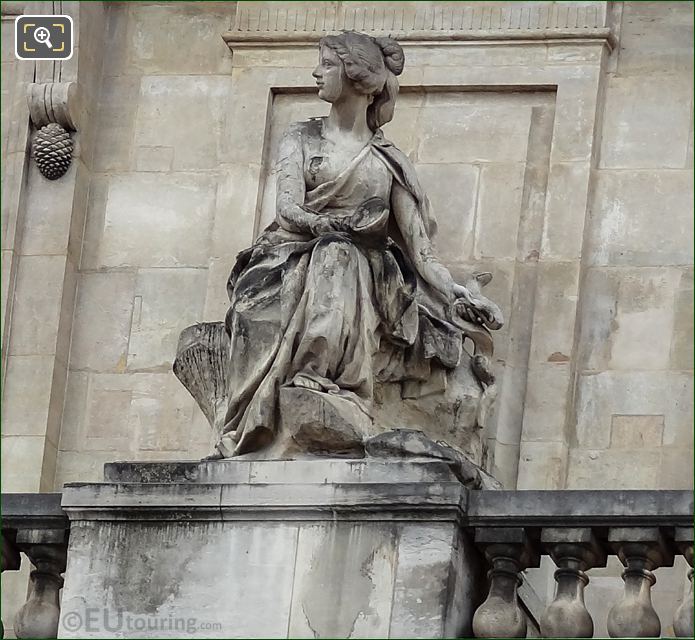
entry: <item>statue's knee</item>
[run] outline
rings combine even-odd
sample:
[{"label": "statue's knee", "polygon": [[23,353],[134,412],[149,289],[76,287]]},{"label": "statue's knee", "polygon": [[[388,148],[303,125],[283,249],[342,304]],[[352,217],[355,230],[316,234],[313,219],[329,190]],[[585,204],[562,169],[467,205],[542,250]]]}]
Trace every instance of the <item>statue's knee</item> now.
[{"label": "statue's knee", "polygon": [[342,237],[325,236],[316,246],[314,256],[319,257],[323,261],[328,261],[344,263],[349,261],[354,247]]}]

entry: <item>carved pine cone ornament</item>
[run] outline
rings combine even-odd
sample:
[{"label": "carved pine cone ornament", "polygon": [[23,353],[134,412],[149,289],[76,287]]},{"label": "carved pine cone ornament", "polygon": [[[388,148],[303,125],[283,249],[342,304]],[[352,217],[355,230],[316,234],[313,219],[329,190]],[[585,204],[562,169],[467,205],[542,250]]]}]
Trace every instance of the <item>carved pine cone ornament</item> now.
[{"label": "carved pine cone ornament", "polygon": [[55,180],[63,176],[68,170],[71,163],[73,144],[69,134],[60,124],[51,123],[44,126],[36,133],[33,143],[34,159],[42,175],[51,180]]}]

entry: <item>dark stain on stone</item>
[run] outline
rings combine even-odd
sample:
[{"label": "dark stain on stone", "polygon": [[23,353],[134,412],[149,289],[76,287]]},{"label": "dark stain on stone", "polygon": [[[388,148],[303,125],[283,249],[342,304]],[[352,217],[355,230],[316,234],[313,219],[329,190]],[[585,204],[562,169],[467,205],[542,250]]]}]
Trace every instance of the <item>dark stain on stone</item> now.
[{"label": "dark stain on stone", "polygon": [[569,362],[570,358],[566,355],[560,352],[555,352],[549,356],[547,360],[549,362]]}]

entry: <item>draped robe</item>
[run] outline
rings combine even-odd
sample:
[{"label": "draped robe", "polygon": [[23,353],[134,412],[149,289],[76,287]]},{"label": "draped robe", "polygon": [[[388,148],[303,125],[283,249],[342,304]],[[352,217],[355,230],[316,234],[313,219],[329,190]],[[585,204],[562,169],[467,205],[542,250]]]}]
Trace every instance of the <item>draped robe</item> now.
[{"label": "draped robe", "polygon": [[[240,252],[227,284],[231,303],[225,321],[231,342],[227,413],[217,447],[224,456],[238,455],[259,449],[273,441],[278,425],[278,402],[280,386],[291,384],[297,375],[318,383],[323,389],[354,401],[367,415],[370,411],[375,380],[408,382],[426,380],[433,366],[451,369],[459,363],[466,326],[471,332],[481,330],[456,318],[446,297],[421,279],[404,249],[403,234],[391,214],[386,225],[374,225],[358,232],[328,232],[318,236],[288,231],[277,220],[267,227],[250,249]],[[278,161],[306,184],[303,208],[349,222],[366,198],[381,198],[388,207],[392,183],[397,182],[412,195],[427,232],[433,233],[435,226],[429,211],[429,203],[406,156],[377,131],[367,145],[344,167],[331,167],[331,159],[311,153],[312,145],[321,138],[323,119],[294,124],[285,135],[284,154]]]}]

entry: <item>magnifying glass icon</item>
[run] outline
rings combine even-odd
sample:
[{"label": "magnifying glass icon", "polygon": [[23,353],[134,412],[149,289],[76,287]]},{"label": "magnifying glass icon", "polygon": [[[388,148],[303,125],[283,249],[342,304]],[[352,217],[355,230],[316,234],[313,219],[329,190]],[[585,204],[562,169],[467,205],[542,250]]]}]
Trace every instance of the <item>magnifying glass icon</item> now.
[{"label": "magnifying glass icon", "polygon": [[49,49],[53,49],[50,39],[50,33],[48,29],[44,27],[38,27],[34,32],[34,39],[39,43],[45,44]]}]

